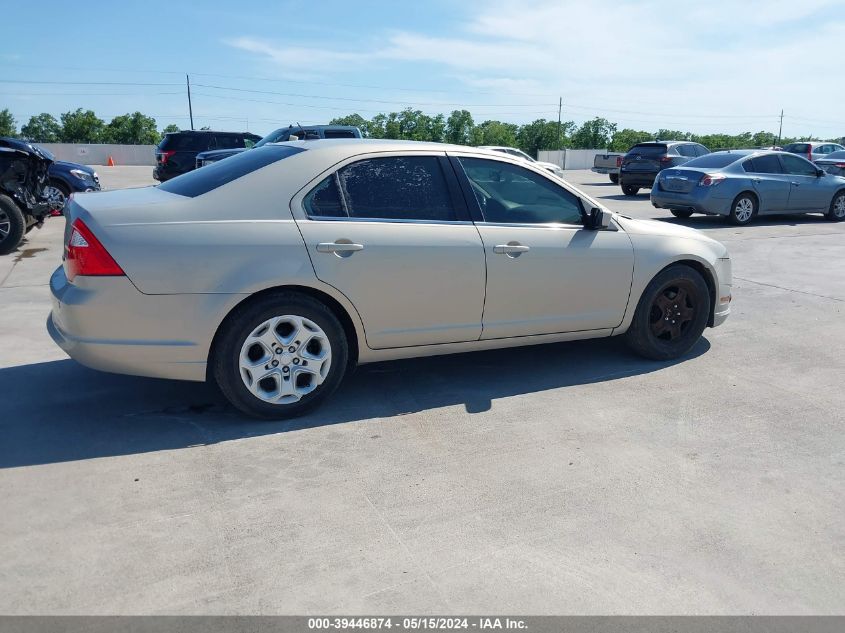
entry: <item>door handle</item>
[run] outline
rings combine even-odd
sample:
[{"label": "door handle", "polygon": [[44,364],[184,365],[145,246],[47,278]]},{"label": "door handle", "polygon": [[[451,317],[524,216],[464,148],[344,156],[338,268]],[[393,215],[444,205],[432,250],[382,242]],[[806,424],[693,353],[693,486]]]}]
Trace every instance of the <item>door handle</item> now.
[{"label": "door handle", "polygon": [[797,187],[800,186],[800,183],[798,182],[791,182],[791,186],[792,185]]},{"label": "door handle", "polygon": [[324,253],[350,253],[363,250],[364,246],[361,244],[346,242],[332,242],[328,243],[317,243],[317,251]]},{"label": "door handle", "polygon": [[516,243],[510,243],[508,244],[497,245],[493,247],[493,252],[497,254],[503,254],[516,256],[522,253],[530,250],[530,247]]}]

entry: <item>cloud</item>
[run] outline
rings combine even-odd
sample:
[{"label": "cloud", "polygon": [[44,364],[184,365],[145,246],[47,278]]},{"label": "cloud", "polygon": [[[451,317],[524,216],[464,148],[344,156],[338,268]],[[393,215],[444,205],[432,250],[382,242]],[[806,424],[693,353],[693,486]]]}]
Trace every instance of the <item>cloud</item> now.
[{"label": "cloud", "polygon": [[[781,107],[810,119],[826,120],[829,131],[841,118],[838,105],[845,101],[845,87],[830,76],[831,62],[821,54],[825,42],[834,43],[845,40],[845,16],[836,0],[750,0],[740,3],[729,0],[713,0],[705,5],[647,0],[600,4],[576,1],[538,0],[523,2],[498,1],[484,5],[470,5],[475,12],[455,35],[408,30],[384,32],[369,48],[345,50],[322,44],[311,46],[281,46],[242,37],[229,44],[261,55],[284,69],[299,65],[333,71],[355,64],[359,69],[371,66],[401,68],[404,75],[421,71],[459,78],[469,87],[501,92],[502,98],[540,101],[543,94],[561,94],[572,118],[585,118],[590,111],[635,126],[686,127],[690,129],[771,129]],[[845,120],[839,133],[845,133]]]}]

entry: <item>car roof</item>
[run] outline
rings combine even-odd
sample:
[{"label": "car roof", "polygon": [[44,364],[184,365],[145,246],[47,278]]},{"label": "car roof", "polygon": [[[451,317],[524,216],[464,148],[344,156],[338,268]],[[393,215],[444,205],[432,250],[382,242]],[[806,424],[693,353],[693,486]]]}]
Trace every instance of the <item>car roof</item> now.
[{"label": "car roof", "polygon": [[351,150],[350,154],[360,153],[362,146],[366,147],[366,151],[401,151],[406,150],[441,151],[470,151],[498,157],[502,155],[486,148],[422,141],[383,139],[367,139],[345,138],[343,139],[317,139],[306,141],[302,140],[273,143],[267,145],[290,145],[312,151],[322,149],[341,149],[345,147]]},{"label": "car roof", "polygon": [[243,135],[258,135],[251,132],[239,132],[225,131],[203,130],[181,130],[177,132],[169,132],[165,134],[166,136],[177,135],[198,135],[202,134]]}]

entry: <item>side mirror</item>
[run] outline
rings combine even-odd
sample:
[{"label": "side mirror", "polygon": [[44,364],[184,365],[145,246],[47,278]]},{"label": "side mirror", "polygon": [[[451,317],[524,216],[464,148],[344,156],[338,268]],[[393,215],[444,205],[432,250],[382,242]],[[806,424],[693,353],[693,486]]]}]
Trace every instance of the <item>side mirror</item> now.
[{"label": "side mirror", "polygon": [[584,226],[589,230],[597,230],[609,227],[612,216],[610,212],[594,206],[585,217]]},{"label": "side mirror", "polygon": [[817,168],[816,171],[816,176],[819,177],[823,177],[827,172],[823,169],[821,168]]}]

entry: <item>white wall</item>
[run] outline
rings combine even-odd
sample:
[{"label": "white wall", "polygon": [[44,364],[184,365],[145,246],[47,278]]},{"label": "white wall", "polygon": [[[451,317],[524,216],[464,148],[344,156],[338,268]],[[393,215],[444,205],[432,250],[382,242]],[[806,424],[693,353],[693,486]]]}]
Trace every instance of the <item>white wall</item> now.
[{"label": "white wall", "polygon": [[49,143],[38,143],[37,145],[46,149],[53,153],[57,160],[61,160],[89,165],[106,165],[110,156],[113,160],[116,166],[126,165],[151,166],[155,165],[154,145],[89,144]]},{"label": "white wall", "polygon": [[538,152],[538,160],[556,164],[564,169],[592,169],[595,156],[607,153],[606,149],[565,149],[563,150],[542,150]]}]

